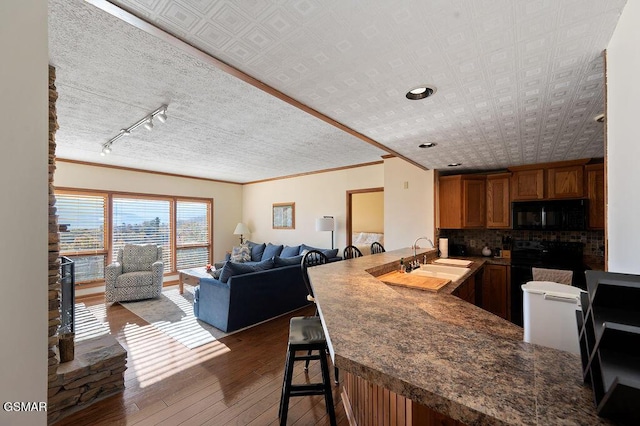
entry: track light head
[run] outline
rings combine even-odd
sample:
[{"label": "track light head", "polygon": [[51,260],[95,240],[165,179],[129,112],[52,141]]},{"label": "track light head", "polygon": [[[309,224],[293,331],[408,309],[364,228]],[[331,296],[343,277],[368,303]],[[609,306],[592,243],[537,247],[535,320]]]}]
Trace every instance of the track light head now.
[{"label": "track light head", "polygon": [[121,133],[123,136],[127,136],[131,133],[129,129],[121,129]]},{"label": "track light head", "polygon": [[165,123],[167,119],[166,110],[167,109],[163,110],[157,115],[158,120],[162,123]]},{"label": "track light head", "polygon": [[150,131],[152,130],[154,126],[153,123],[153,119],[150,117],[146,123],[144,125],[145,129],[149,130]]},{"label": "track light head", "polygon": [[109,144],[105,146],[103,150],[104,153],[107,154],[111,153],[112,149],[111,151],[111,145]]}]

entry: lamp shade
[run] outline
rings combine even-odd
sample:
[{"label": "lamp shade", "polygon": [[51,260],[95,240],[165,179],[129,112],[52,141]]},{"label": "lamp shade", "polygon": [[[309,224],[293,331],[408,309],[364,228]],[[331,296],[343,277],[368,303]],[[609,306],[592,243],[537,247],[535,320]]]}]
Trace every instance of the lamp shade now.
[{"label": "lamp shade", "polygon": [[243,223],[238,223],[234,231],[234,235],[237,235],[250,234],[250,230],[249,230],[248,226]]},{"label": "lamp shade", "polygon": [[334,231],[335,226],[335,222],[333,217],[329,216],[327,217],[317,218],[316,221],[316,231]]}]

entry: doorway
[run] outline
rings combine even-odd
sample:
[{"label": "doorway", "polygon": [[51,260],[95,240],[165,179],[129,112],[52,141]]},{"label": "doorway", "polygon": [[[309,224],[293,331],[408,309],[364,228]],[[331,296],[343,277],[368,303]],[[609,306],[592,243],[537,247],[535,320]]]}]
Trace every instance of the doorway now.
[{"label": "doorway", "polygon": [[384,246],[384,188],[379,187],[347,191],[346,227],[347,235],[347,245],[355,245],[365,254],[370,253],[370,246],[375,240]]}]

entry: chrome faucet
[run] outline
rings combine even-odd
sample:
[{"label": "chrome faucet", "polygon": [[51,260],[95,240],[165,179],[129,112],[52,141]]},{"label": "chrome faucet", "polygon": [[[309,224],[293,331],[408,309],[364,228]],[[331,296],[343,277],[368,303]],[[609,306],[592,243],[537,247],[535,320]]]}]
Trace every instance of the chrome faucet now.
[{"label": "chrome faucet", "polygon": [[423,239],[428,241],[431,244],[432,248],[435,248],[435,246],[432,240],[429,238],[425,236],[424,236],[416,239],[413,246],[414,250],[414,263],[418,262],[417,261],[417,243],[418,241]]}]

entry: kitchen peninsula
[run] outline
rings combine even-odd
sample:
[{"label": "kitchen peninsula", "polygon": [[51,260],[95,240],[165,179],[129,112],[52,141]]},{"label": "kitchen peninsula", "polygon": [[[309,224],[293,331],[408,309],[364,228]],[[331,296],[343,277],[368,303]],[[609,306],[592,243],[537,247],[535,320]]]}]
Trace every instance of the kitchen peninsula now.
[{"label": "kitchen peninsula", "polygon": [[[387,285],[374,277],[396,270],[401,258],[413,258],[413,250],[407,248],[310,268],[309,273],[332,357],[340,369],[345,401],[360,424],[382,424],[391,417],[400,424],[430,424],[428,419],[446,420],[447,424],[537,425],[564,424],[612,424],[596,415],[590,388],[583,384],[579,357],[568,353],[522,342],[522,329],[450,294],[483,266],[483,261],[475,261],[467,275],[445,286],[438,293]],[[435,250],[417,250],[420,259],[424,253],[435,259]]]}]

